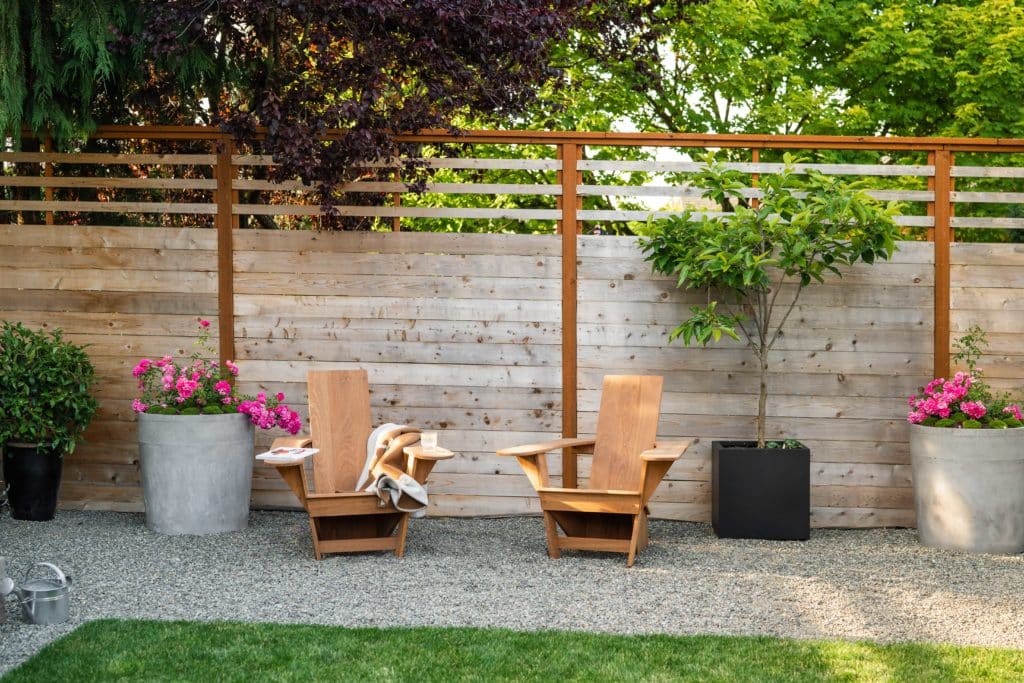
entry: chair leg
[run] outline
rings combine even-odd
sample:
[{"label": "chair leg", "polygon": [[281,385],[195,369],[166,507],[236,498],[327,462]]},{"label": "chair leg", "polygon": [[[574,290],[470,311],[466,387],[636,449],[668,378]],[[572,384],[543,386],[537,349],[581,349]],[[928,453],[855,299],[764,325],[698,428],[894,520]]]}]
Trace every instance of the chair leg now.
[{"label": "chair leg", "polygon": [[395,553],[396,557],[401,558],[404,556],[405,545],[410,518],[410,514],[404,514],[398,526]]},{"label": "chair leg", "polygon": [[648,519],[649,513],[645,510],[644,514],[640,516],[642,517],[640,528],[640,533],[638,545],[638,551],[645,550],[649,543],[649,521]]},{"label": "chair leg", "polygon": [[316,561],[322,560],[322,555],[319,548],[319,540],[316,522],[315,522],[314,518],[310,517],[310,523],[313,547]]},{"label": "chair leg", "polygon": [[544,512],[544,521],[547,539],[548,553],[550,558],[555,559],[560,558],[560,550],[558,542],[557,526],[554,517],[548,512]]},{"label": "chair leg", "polygon": [[633,566],[638,547],[638,543],[641,535],[643,514],[634,515],[633,527],[631,536],[627,561],[627,567],[631,567]]}]

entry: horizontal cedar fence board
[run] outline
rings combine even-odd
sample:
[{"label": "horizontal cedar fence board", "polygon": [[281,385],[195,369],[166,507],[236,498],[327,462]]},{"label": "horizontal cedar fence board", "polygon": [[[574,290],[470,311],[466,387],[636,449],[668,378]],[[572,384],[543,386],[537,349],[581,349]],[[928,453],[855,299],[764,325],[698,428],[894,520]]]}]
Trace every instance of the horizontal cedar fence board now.
[{"label": "horizontal cedar fence board", "polygon": [[158,249],[203,251],[216,249],[216,232],[208,229],[147,227],[141,228],[85,226],[78,227],[33,225],[0,225],[0,242],[3,246],[130,249]]},{"label": "horizontal cedar fence board", "polygon": [[491,277],[561,278],[561,257],[545,255],[488,255],[457,253],[453,254],[399,254],[347,253],[342,261],[333,251],[241,251],[234,254],[235,273],[330,272],[336,276],[357,275],[380,275],[383,262],[394,272],[412,276],[449,276],[472,277],[485,273]]},{"label": "horizontal cedar fence board", "polygon": [[212,165],[216,163],[216,155],[208,154],[130,154],[108,153],[66,153],[44,152],[0,152],[0,162],[19,163],[48,162],[56,164],[95,164],[100,165],[115,164],[124,165],[147,164],[185,165]]},{"label": "horizontal cedar fence board", "polygon": [[337,295],[343,293],[349,296],[372,295],[379,297],[431,297],[451,299],[480,299],[490,296],[496,299],[515,300],[561,301],[561,282],[557,279],[495,278],[483,276],[443,277],[428,275],[389,274],[391,270],[382,270],[376,275],[342,275],[331,273],[312,273],[304,270],[299,272],[263,273],[237,273],[235,279],[235,290],[239,295],[269,292],[287,295]]},{"label": "horizontal cedar fence board", "polygon": [[0,210],[42,211],[65,212],[145,213],[198,214],[209,215],[217,213],[217,205],[210,203],[157,202],[99,201],[58,201],[0,200]]},{"label": "horizontal cedar fence board", "polygon": [[[706,188],[689,185],[663,185],[649,186],[627,185],[578,185],[577,195],[588,196],[679,197],[696,199],[705,197]],[[927,191],[901,190],[873,190],[865,190],[867,195],[885,201],[933,201],[935,192]],[[762,190],[754,188],[736,188],[744,198],[763,198],[764,194]],[[988,199],[990,193],[958,193],[962,194],[978,194]],[[971,201],[966,198],[958,201]],[[989,201],[985,199],[972,201]],[[797,197],[802,193],[794,193]]]},{"label": "horizontal cedar fence board", "polygon": [[517,321],[530,324],[534,322],[553,323],[560,321],[561,301],[526,301],[475,299],[444,300],[431,298],[423,292],[421,297],[367,297],[324,296],[308,296],[267,294],[240,294],[236,296],[235,305],[236,315],[243,316],[290,315],[307,315],[318,313],[327,318],[375,318],[444,320],[452,317],[474,319],[484,318],[498,322]]},{"label": "horizontal cedar fence board", "polygon": [[[520,195],[560,195],[562,191],[560,186],[545,184],[460,183],[444,183],[426,182],[422,187],[422,192],[432,194],[497,194]],[[290,181],[278,182],[261,180],[235,179],[231,182],[234,190],[287,191],[309,192],[315,190],[314,186],[306,185],[299,181]],[[402,193],[409,192],[408,185],[400,182],[380,182],[360,181],[341,185],[338,191],[354,193],[360,192],[377,193],[385,192],[394,193]]]},{"label": "horizontal cedar fence board", "polygon": [[[934,166],[918,165],[824,164],[796,164],[792,167],[796,173],[803,173],[812,170],[828,175],[885,176],[934,176]],[[707,165],[703,162],[659,161],[605,160],[582,160],[577,162],[577,169],[584,171],[618,171],[679,172],[700,173]],[[785,164],[776,163],[725,162],[723,166],[729,169],[751,174],[774,174],[783,172]]]},{"label": "horizontal cedar fence board", "polygon": [[477,342],[523,344],[533,343],[559,344],[561,337],[560,323],[551,321],[543,323],[432,320],[426,319],[326,318],[267,315],[269,316],[237,316],[236,321],[240,337],[259,339],[291,339],[299,337],[305,340],[345,340],[351,342],[375,341],[380,342]]},{"label": "horizontal cedar fence board", "polygon": [[[336,205],[330,213],[343,216],[378,217],[439,218],[457,218],[531,220],[558,220],[561,216],[560,210],[552,209],[523,209],[465,208],[437,208],[402,206],[397,207]],[[301,205],[233,204],[233,213],[237,215],[280,215],[285,216],[306,215],[315,216],[329,213],[317,205]],[[2,201],[0,208],[4,208]]]},{"label": "horizontal cedar fence board", "polygon": [[[588,236],[578,236],[578,253],[582,260],[580,268],[582,274],[589,266],[586,258],[602,258],[643,260],[642,252],[636,247],[637,238],[612,236]],[[891,263],[898,264],[905,263],[932,264],[934,248],[930,242],[901,241],[896,243],[898,248]],[[1024,245],[1003,245],[1007,247],[1015,246],[1020,250]],[[996,245],[969,245],[978,247],[985,246],[992,247]],[[955,245],[959,248],[967,245]],[[863,267],[863,264],[853,268]]]},{"label": "horizontal cedar fence board", "polygon": [[50,247],[0,246],[0,267],[16,268],[29,266],[34,263],[42,263],[52,268],[83,269],[160,270],[180,271],[186,265],[194,272],[216,272],[216,254],[211,251],[199,254],[189,250],[143,248],[131,249],[114,249],[103,247]]},{"label": "horizontal cedar fence board", "polygon": [[381,253],[394,254],[462,254],[548,256],[560,256],[560,238],[552,235],[500,235],[488,234],[392,233],[366,232],[336,233],[305,231],[279,231],[245,230],[234,234],[236,253],[247,251],[320,251],[349,254]]},{"label": "horizontal cedar fence board", "polygon": [[211,179],[171,178],[128,178],[106,177],[16,176],[0,175],[0,186],[27,187],[86,188],[170,189],[189,190],[216,190],[216,181]]}]

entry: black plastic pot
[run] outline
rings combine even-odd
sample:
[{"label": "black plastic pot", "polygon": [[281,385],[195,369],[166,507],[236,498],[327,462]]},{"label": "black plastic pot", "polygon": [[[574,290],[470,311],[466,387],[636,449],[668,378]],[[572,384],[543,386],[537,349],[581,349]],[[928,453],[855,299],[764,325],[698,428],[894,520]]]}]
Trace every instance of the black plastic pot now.
[{"label": "black plastic pot", "polygon": [[717,537],[774,540],[807,540],[810,535],[810,453],[808,448],[782,449],[757,448],[755,442],[714,441],[712,445],[712,524]]},{"label": "black plastic pot", "polygon": [[56,453],[46,447],[22,444],[4,444],[3,449],[3,478],[8,489],[7,493],[12,515],[15,519],[34,521],[47,521],[54,519],[62,473],[63,459],[60,453]]}]

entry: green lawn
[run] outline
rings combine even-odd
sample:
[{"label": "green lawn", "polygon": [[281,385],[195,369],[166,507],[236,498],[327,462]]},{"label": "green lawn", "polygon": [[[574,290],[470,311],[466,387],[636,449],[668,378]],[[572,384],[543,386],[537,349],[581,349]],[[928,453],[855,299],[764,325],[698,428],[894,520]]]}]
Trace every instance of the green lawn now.
[{"label": "green lawn", "polygon": [[530,680],[628,681],[632,680],[769,681],[889,681],[1024,680],[1024,651],[917,644],[884,645],[829,641],[796,641],[765,637],[671,636],[622,636],[561,632],[520,632],[466,628],[352,629],[324,626],[103,620],[90,623],[41,650],[35,657],[3,678],[3,682],[150,680],[282,681],[347,680],[370,681]]}]

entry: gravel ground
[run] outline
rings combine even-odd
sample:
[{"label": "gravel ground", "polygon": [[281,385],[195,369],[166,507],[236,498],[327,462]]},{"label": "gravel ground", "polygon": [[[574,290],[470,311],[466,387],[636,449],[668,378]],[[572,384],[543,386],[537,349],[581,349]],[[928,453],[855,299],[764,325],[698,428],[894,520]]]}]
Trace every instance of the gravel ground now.
[{"label": "gravel ground", "polygon": [[101,617],[319,623],[352,626],[451,625],[637,633],[763,634],[790,637],[942,642],[1024,648],[1024,556],[969,555],[919,546],[913,530],[815,530],[809,542],[719,541],[705,524],[652,521],[650,546],[628,570],[623,555],[568,552],[555,562],[546,557],[542,521],[538,518],[413,520],[403,561],[385,553],[330,556],[320,563],[313,560],[307,517],[296,512],[254,512],[245,532],[207,537],[162,536],[146,530],[142,514],[60,511],[54,522],[32,523],[0,516],[0,554],[8,557],[17,581],[34,560],[52,561],[73,577],[72,617],[66,624],[43,626],[25,624],[15,603],[8,599],[8,622],[0,625],[0,674],[22,662],[41,647],[84,622]]}]

